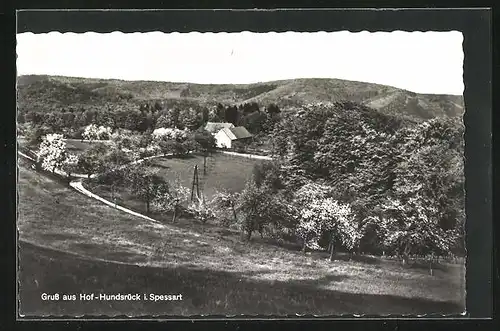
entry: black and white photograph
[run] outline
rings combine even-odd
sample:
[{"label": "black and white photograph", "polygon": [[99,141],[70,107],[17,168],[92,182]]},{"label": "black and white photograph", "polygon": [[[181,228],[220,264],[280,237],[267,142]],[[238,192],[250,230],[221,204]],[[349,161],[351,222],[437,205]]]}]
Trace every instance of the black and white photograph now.
[{"label": "black and white photograph", "polygon": [[77,33],[55,31],[44,33],[17,33],[17,152],[18,312],[21,317],[142,316],[227,316],[458,315],[466,312],[466,266],[464,121],[463,34],[459,31],[222,32],[91,32]]}]

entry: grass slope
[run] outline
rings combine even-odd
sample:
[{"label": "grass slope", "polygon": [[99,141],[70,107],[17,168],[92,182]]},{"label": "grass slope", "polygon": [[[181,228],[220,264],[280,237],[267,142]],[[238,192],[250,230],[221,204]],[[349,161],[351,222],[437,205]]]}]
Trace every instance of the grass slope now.
[{"label": "grass slope", "polygon": [[[28,316],[39,315],[105,315],[112,316],[123,315],[130,316],[153,315],[176,316],[203,315],[296,315],[334,315],[360,313],[369,314],[413,314],[434,313],[447,314],[461,312],[460,308],[457,304],[440,302],[416,298],[407,298],[384,294],[380,295],[345,292],[318,288],[317,284],[334,283],[341,283],[350,277],[332,274],[315,281],[267,282],[247,278],[244,273],[238,273],[216,270],[194,270],[183,267],[171,268],[157,268],[96,261],[78,257],[64,252],[41,248],[29,244],[21,243],[21,257],[24,262],[21,275],[21,290],[20,299],[22,311]],[[183,294],[183,301],[162,301],[158,302],[146,301],[40,301],[41,292],[65,294],[120,294]]]},{"label": "grass slope", "polygon": [[[407,269],[391,261],[372,259],[365,261],[337,261],[330,264],[322,252],[306,255],[260,242],[244,243],[229,235],[207,231],[198,223],[187,229],[164,224],[153,224],[109,208],[80,194],[44,175],[32,171],[20,163],[18,192],[19,266],[21,313],[27,316],[44,314],[61,315],[89,314],[126,315],[165,314],[187,315],[210,314],[339,314],[343,313],[388,314],[460,313],[464,305],[464,267],[455,265],[443,266],[430,277],[425,269]],[[43,302],[40,297],[43,292],[66,294],[95,293],[130,293],[183,294],[185,300],[178,302],[111,302],[101,301]]]},{"label": "grass slope", "polygon": [[376,84],[335,79],[305,79],[285,80],[261,83],[232,85],[200,84],[142,81],[130,81],[48,76],[20,76],[18,80],[19,107],[35,107],[41,109],[53,109],[53,104],[64,105],[86,105],[90,103],[101,105],[110,103],[120,105],[130,103],[138,103],[147,100],[184,100],[200,104],[221,103],[240,103],[256,101],[263,105],[274,103],[282,106],[291,105],[298,105],[311,102],[349,100],[365,104],[386,113],[419,118],[428,118],[442,116],[462,116],[464,109],[463,96],[418,94],[393,87]]}]

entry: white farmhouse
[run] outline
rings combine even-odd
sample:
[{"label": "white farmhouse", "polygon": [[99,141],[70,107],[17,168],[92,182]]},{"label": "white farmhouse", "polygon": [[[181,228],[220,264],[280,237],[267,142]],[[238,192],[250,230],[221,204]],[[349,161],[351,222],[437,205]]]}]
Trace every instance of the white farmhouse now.
[{"label": "white farmhouse", "polygon": [[246,128],[242,126],[238,127],[233,127],[231,128],[223,128],[215,134],[216,146],[220,148],[232,148],[235,142],[242,142],[247,141],[252,138],[252,135],[248,132]]}]

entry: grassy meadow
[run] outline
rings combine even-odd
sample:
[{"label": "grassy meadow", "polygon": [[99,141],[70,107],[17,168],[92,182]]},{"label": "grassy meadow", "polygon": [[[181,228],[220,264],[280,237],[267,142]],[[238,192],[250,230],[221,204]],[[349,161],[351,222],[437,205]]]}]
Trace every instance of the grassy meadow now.
[{"label": "grassy meadow", "polygon": [[[367,314],[404,314],[459,313],[464,310],[464,266],[442,264],[431,277],[426,268],[407,268],[396,262],[366,257],[362,259],[329,261],[323,252],[313,252],[305,255],[298,251],[276,246],[259,239],[242,243],[237,233],[211,225],[202,225],[193,221],[176,224],[149,222],[108,207],[77,192],[44,174],[35,172],[20,161],[18,191],[19,267],[21,314],[31,316],[43,314],[60,315],[156,315],[243,314],[288,315],[303,314],[330,315],[358,313]],[[39,297],[44,292],[65,294],[96,293],[130,293],[183,294],[184,301],[166,302],[137,301],[129,302],[94,301],[61,301],[43,302]],[[176,166],[168,160],[158,160],[158,164],[171,168],[188,169],[193,164],[183,160]],[[222,165],[211,170],[225,171]]]},{"label": "grassy meadow", "polygon": [[[225,190],[229,192],[240,192],[244,187],[247,180],[252,175],[253,165],[263,161],[247,158],[227,155],[220,153],[216,153],[207,158],[207,169],[206,176],[203,172],[203,157],[199,155],[190,155],[182,158],[172,157],[165,157],[152,159],[150,166],[153,169],[168,182],[179,180],[181,184],[190,189],[192,186],[193,174],[195,165],[198,165],[198,170],[200,190],[206,199],[211,199],[216,191]],[[138,212],[146,213],[146,204],[135,197],[127,186],[118,186],[112,187],[108,185],[100,185],[92,181],[84,181],[84,185],[93,192],[109,200]],[[162,214],[156,213],[153,207],[150,216],[160,220],[168,221],[172,218],[170,214]],[[181,217],[179,221],[181,224],[186,220]]]},{"label": "grassy meadow", "polygon": [[263,161],[236,156],[232,156],[220,153],[215,153],[211,156],[207,157],[206,174],[204,174],[203,169],[204,160],[202,156],[195,155],[184,158],[158,158],[152,160],[152,167],[158,170],[160,175],[165,177],[169,181],[179,178],[182,184],[191,188],[194,168],[198,164],[198,170],[199,180],[206,198],[211,198],[217,190],[226,190],[232,192],[239,192],[243,190],[246,182],[251,176],[254,165]]},{"label": "grassy meadow", "polygon": [[[86,150],[90,148],[93,144],[99,143],[99,141],[93,142],[86,141],[82,141],[77,139],[65,139],[67,150],[69,152],[77,155],[82,153]],[[27,147],[27,143],[26,138],[17,136],[17,140],[18,146],[23,147]]]},{"label": "grassy meadow", "polygon": [[67,139],[65,140],[68,152],[70,152],[77,155],[82,153],[86,150],[90,148],[95,143],[86,141],[82,141],[75,139]]}]

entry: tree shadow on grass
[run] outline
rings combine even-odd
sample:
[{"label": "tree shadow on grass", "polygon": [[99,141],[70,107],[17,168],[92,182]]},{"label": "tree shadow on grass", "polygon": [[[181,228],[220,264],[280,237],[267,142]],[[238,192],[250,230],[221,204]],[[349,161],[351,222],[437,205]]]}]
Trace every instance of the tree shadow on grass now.
[{"label": "tree shadow on grass", "polygon": [[257,237],[259,236],[256,236],[252,238],[253,241],[260,242],[266,244],[284,248],[285,249],[291,251],[300,251],[302,250],[302,246],[300,244],[288,241],[279,241],[275,239],[267,237],[262,238],[264,239]]},{"label": "tree shadow on grass", "polygon": [[380,259],[379,259],[375,257],[364,255],[357,255],[355,254],[351,256],[348,254],[336,254],[334,257],[335,260],[344,261],[351,261],[364,263],[372,265],[379,264],[381,263]]},{"label": "tree shadow on grass", "polygon": [[[428,261],[414,261],[409,263],[408,268],[411,269],[416,269],[429,271],[430,267],[430,265]],[[449,271],[450,267],[442,264],[436,263],[432,263],[432,269],[442,271],[444,272]]]},{"label": "tree shadow on grass", "polygon": [[[326,285],[336,282],[341,282],[349,278],[349,276],[341,274],[334,274],[332,273],[319,278],[311,279],[289,280],[291,281],[281,282],[287,284],[287,286],[299,286],[307,288],[314,290],[319,286]],[[254,271],[247,271],[242,273],[242,275],[253,277],[256,277],[269,274],[276,273],[276,270],[256,270]]]},{"label": "tree shadow on grass", "polygon": [[62,233],[56,233],[50,232],[52,233],[42,233],[40,234],[43,239],[49,241],[47,242],[58,241],[65,241],[72,240],[80,238],[81,237],[75,234],[60,232]]},{"label": "tree shadow on grass", "polygon": [[[240,273],[232,273],[208,270],[181,268],[158,268],[100,262],[78,258],[70,254],[43,248],[20,242],[20,270],[19,274],[20,288],[20,312],[28,317],[48,315],[103,315],[114,316],[121,315],[138,316],[145,315],[168,316],[182,316],[206,314],[223,316],[228,315],[268,315],[280,316],[300,314],[326,315],[357,314],[458,314],[464,310],[459,303],[435,301],[386,295],[355,294],[316,288],[311,282],[306,281],[282,282],[278,281],[272,282],[253,280]],[[77,294],[104,293],[140,294],[140,301],[84,301],[80,300],[68,301],[42,301],[41,293]],[[152,294],[183,294],[183,301],[159,301],[143,300]],[[335,276],[331,277],[322,281],[327,282],[335,281]]]},{"label": "tree shadow on grass", "polygon": [[171,167],[167,165],[165,165],[161,163],[154,163],[153,162],[152,167],[157,168],[166,169],[170,169]]},{"label": "tree shadow on grass", "polygon": [[328,285],[335,282],[341,282],[349,278],[349,276],[341,274],[329,274],[316,279],[309,279],[295,280],[288,282],[289,285],[294,286],[303,286],[309,288],[313,290],[317,289],[318,286],[327,285]]},{"label": "tree shadow on grass", "polygon": [[199,155],[195,154],[182,154],[178,155],[172,156],[165,158],[168,159],[181,159],[183,160],[196,159],[198,155],[199,158]]}]

